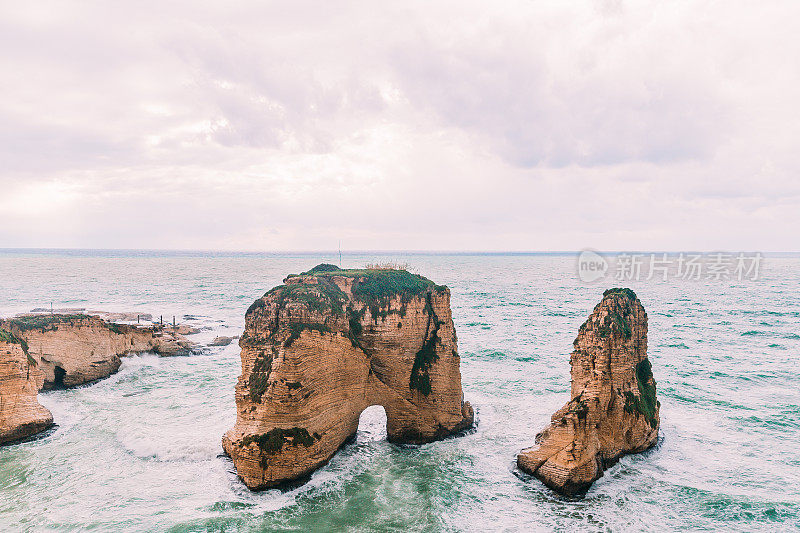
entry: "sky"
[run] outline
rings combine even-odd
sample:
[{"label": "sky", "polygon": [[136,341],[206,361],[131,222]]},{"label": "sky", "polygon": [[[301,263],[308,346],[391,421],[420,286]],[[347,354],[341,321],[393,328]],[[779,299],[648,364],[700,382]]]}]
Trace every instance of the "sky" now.
[{"label": "sky", "polygon": [[800,1],[631,2],[627,1],[289,2],[10,2],[0,2],[0,247],[30,247],[282,251],[379,250],[559,251],[563,250],[800,251]]}]

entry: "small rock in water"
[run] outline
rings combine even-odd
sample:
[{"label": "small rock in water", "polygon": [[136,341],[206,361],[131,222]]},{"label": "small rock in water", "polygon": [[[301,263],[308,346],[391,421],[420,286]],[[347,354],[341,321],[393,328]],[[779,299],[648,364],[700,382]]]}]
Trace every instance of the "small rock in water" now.
[{"label": "small rock in water", "polygon": [[178,324],[175,326],[167,326],[176,333],[180,335],[192,335],[200,332],[201,330],[192,326],[184,324]]},{"label": "small rock in water", "polygon": [[226,346],[230,344],[234,339],[239,337],[217,336],[209,343],[209,346]]}]

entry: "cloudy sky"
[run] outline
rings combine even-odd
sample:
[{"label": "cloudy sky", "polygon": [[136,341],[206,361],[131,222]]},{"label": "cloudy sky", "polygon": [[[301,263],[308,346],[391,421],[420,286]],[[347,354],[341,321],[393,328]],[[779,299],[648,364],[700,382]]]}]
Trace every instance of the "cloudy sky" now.
[{"label": "cloudy sky", "polygon": [[1,2],[0,17],[0,247],[62,247],[249,250],[313,250],[348,249],[415,250],[719,250],[798,251],[800,237],[800,2],[618,2],[374,2],[321,2],[89,2]]}]

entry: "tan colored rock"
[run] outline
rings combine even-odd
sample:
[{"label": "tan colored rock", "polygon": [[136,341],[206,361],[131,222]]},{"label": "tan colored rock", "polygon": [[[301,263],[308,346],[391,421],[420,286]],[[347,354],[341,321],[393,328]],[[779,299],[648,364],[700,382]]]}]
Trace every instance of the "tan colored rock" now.
[{"label": "tan colored rock", "polygon": [[76,314],[68,315],[46,314],[21,316],[3,321],[2,326],[27,342],[30,353],[40,360],[45,389],[76,386],[109,376],[117,371],[121,364],[120,356],[150,351],[163,355],[179,355],[191,353],[195,346],[180,335],[162,326],[141,327],[107,322],[95,316]]},{"label": "tan colored rock", "polygon": [[37,395],[44,379],[35,357],[29,354],[25,342],[6,330],[0,328],[0,444],[7,443],[26,438],[41,432],[53,425],[53,417],[49,410],[38,403]]},{"label": "tan colored rock", "polygon": [[361,412],[371,405],[382,405],[386,411],[388,439],[398,443],[423,443],[440,439],[473,425],[473,409],[463,399],[455,330],[451,316],[449,289],[402,270],[341,270],[331,265],[321,265],[304,275],[292,276],[257,300],[246,313],[244,332],[240,340],[242,372],[236,387],[237,422],[223,437],[223,448],[232,458],[240,478],[252,489],[263,489],[306,477],[326,463],[357,430]]},{"label": "tan colored rock", "polygon": [[225,346],[230,345],[232,341],[239,337],[221,336],[216,336],[209,344],[209,346]]},{"label": "tan colored rock", "polygon": [[536,436],[536,447],[524,449],[518,456],[519,469],[537,477],[553,490],[568,495],[573,495],[584,491],[624,454],[643,452],[657,442],[659,423],[659,403],[656,398],[656,385],[647,356],[647,315],[640,301],[630,289],[609,289],[580,330],[571,357],[571,400],[551,416],[551,425]]},{"label": "tan colored rock", "polygon": [[151,351],[162,356],[183,356],[198,352],[200,349],[197,343],[185,339],[181,331],[188,331],[187,335],[198,332],[189,326],[183,329],[166,326],[153,325],[146,328],[140,328],[140,331],[144,331],[145,335],[149,335],[148,342],[152,347]]},{"label": "tan colored rock", "polygon": [[198,328],[194,327],[187,324],[178,324],[174,326],[170,325],[164,325],[165,329],[183,336],[196,334],[202,331]]}]

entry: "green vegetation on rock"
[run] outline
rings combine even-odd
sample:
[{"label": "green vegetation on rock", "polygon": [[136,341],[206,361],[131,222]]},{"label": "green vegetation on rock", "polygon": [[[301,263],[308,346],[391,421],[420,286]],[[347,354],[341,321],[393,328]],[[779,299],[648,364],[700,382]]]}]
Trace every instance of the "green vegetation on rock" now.
[{"label": "green vegetation on rock", "polygon": [[[320,435],[316,433],[312,436],[305,428],[294,427],[289,429],[275,428],[265,433],[245,436],[242,440],[242,446],[246,446],[255,443],[264,454],[272,455],[280,451],[284,445],[309,447],[313,445],[315,441],[320,439]],[[262,468],[267,468],[268,459],[265,457],[261,457],[260,464]]]},{"label": "green vegetation on rock", "polygon": [[90,317],[84,314],[42,314],[40,315],[29,315],[16,317],[8,320],[11,325],[22,331],[35,330],[47,331],[55,328],[57,325],[71,323],[75,321],[89,319]]},{"label": "green vegetation on rock", "polygon": [[582,394],[572,400],[569,405],[570,405],[568,412],[576,415],[580,419],[584,419],[588,415],[589,409],[586,403],[582,398]]},{"label": "green vegetation on rock", "polygon": [[18,344],[22,347],[23,351],[28,357],[29,363],[36,364],[35,360],[27,353],[29,348],[27,342],[23,339],[16,336],[14,334],[7,330],[0,328],[0,342],[4,342],[14,344]]},{"label": "green vegetation on rock", "polygon": [[[602,338],[609,336],[615,329],[627,339],[631,338],[633,333],[630,322],[633,311],[630,300],[625,299],[621,302],[614,302],[610,305],[608,314],[597,329],[598,335]],[[629,289],[610,289],[605,291],[604,295],[613,294],[621,294],[629,298],[636,299],[635,294]],[[587,323],[584,323],[579,330],[580,333],[585,330]],[[597,309],[602,304],[598,304]]]},{"label": "green vegetation on rock", "polygon": [[624,296],[634,300],[638,297],[637,296],[634,291],[628,288],[611,288],[604,291],[603,296],[605,297],[609,295],[614,295],[616,294]]},{"label": "green vegetation on rock", "polygon": [[630,392],[625,392],[625,404],[624,408],[626,412],[642,414],[653,428],[657,427],[658,422],[656,418],[656,410],[659,404],[656,398],[656,384],[653,378],[652,369],[649,359],[645,358],[635,366],[635,372],[639,393],[639,397]]},{"label": "green vegetation on rock", "polygon": [[268,354],[262,353],[256,357],[253,368],[248,380],[249,395],[252,401],[260,404],[261,398],[267,388],[269,375],[271,371],[272,356]]},{"label": "green vegetation on rock", "polygon": [[401,308],[397,311],[401,316],[405,315],[407,303],[414,297],[419,297],[432,290],[443,291],[445,288],[420,275],[412,274],[405,270],[393,269],[340,269],[334,265],[326,264],[320,264],[301,275],[318,277],[321,282],[334,276],[350,277],[354,279],[352,290],[353,299],[363,303],[375,320],[378,316],[384,318],[391,312],[388,308],[391,300],[399,297],[401,302]]},{"label": "green vegetation on rock", "polygon": [[[15,317],[8,320],[10,325],[22,331],[39,330],[43,332],[56,329],[58,325],[67,324],[71,324],[77,321],[91,320],[94,317],[84,314],[39,314],[35,315],[28,315]],[[114,333],[119,334],[123,333],[121,325],[115,323],[97,319],[108,329]]]},{"label": "green vegetation on rock", "polygon": [[438,361],[438,355],[436,351],[436,346],[439,341],[438,333],[440,325],[439,320],[433,309],[430,292],[426,298],[426,303],[425,310],[428,315],[428,324],[426,334],[426,338],[420,350],[416,353],[414,362],[412,368],[409,385],[410,389],[415,389],[427,396],[432,391],[429,370],[434,362]]},{"label": "green vegetation on rock", "polygon": [[363,308],[359,313],[349,308],[348,313],[349,318],[348,321],[349,327],[347,336],[350,340],[353,347],[364,349],[362,343],[361,345],[360,336],[363,331],[363,327],[361,323],[364,313]]},{"label": "green vegetation on rock", "polygon": [[291,346],[300,336],[303,330],[310,330],[317,331],[320,333],[330,333],[331,329],[324,324],[318,323],[305,323],[297,322],[290,324],[290,334],[284,342],[285,347]]},{"label": "green vegetation on rock", "polygon": [[247,310],[245,314],[246,316],[251,314],[252,313],[257,309],[263,308],[265,307],[265,303],[263,299],[264,298],[259,298],[252,303]]},{"label": "green vegetation on rock", "polygon": [[308,271],[301,274],[304,275],[311,275],[324,272],[332,272],[342,270],[338,266],[331,264],[322,263],[314,267]]},{"label": "green vegetation on rock", "polygon": [[[344,315],[344,306],[347,298],[337,285],[328,279],[320,278],[317,284],[294,283],[277,286],[266,293],[265,298],[271,297],[276,298],[278,307],[283,307],[290,301],[298,301],[304,303],[308,310],[323,315],[331,314],[338,315]],[[248,311],[249,314],[253,309],[264,306],[263,300],[257,300]]]},{"label": "green vegetation on rock", "polygon": [[632,334],[632,330],[630,325],[628,321],[628,315],[623,316],[618,314],[614,314],[612,318],[617,327],[622,334],[627,338],[631,338]]}]

